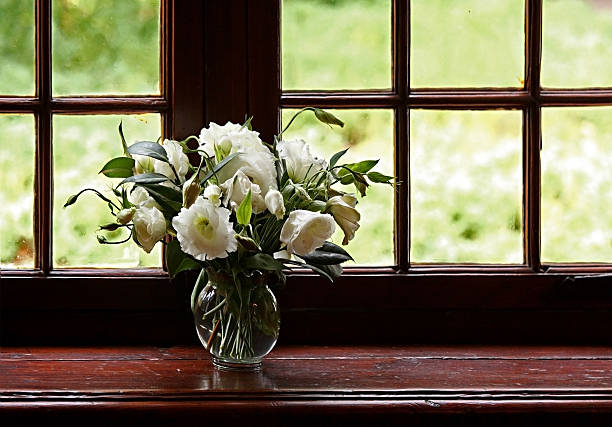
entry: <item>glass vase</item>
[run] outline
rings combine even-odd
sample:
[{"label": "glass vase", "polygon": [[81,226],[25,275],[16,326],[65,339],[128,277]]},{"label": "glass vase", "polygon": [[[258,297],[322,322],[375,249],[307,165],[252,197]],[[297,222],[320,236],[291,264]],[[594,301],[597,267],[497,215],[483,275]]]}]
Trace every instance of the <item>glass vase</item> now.
[{"label": "glass vase", "polygon": [[226,277],[222,281],[219,275],[209,275],[209,281],[199,294],[194,306],[194,320],[197,333],[202,344],[211,354],[213,363],[217,368],[236,370],[260,370],[263,358],[271,351],[277,340],[280,327],[280,313],[275,296],[267,285],[260,280],[250,280],[243,275],[242,280]]}]

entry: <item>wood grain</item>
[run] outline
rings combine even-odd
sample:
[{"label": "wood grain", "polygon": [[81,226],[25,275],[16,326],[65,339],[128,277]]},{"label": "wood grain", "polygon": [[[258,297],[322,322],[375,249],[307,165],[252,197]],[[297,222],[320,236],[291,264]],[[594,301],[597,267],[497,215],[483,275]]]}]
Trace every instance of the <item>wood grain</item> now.
[{"label": "wood grain", "polygon": [[433,347],[281,347],[274,350],[265,361],[262,372],[252,373],[225,372],[214,369],[202,347],[129,347],[59,348],[2,348],[0,354],[0,416],[8,417],[46,415],[85,417],[100,412],[104,418],[123,416],[141,418],[154,412],[162,416],[186,417],[207,414],[215,419],[230,411],[245,415],[254,413],[290,419],[298,414],[318,418],[325,416],[345,418],[353,416],[378,417],[379,421],[399,421],[399,416],[425,416],[458,415],[481,416],[505,414],[565,414],[597,416],[596,420],[612,417],[612,349],[608,347],[497,347],[493,346]]}]

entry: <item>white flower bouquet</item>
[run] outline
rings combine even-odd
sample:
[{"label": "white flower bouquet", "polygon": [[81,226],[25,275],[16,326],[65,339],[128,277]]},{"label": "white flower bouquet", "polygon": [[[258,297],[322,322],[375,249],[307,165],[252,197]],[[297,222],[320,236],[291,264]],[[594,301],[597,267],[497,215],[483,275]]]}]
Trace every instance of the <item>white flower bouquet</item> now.
[{"label": "white flower bouquet", "polygon": [[[372,171],[378,160],[367,160],[356,163],[342,163],[341,159],[348,149],[338,152],[327,161],[314,156],[304,140],[283,140],[282,135],[300,113],[311,111],[324,124],[344,126],[338,118],[320,108],[305,108],[297,113],[271,144],[263,142],[247,120],[243,125],[228,123],[222,126],[212,123],[201,131],[199,137],[191,136],[182,141],[166,140],[161,142],[141,141],[128,146],[120,124],[119,131],[125,155],[108,161],[99,173],[122,180],[112,187],[112,194],[108,197],[95,189],[88,188],[69,198],[64,207],[74,204],[83,192],[92,191],[106,203],[116,220],[100,227],[101,232],[126,228],[130,235],[122,241],[110,241],[100,233],[97,240],[102,244],[116,244],[132,240],[148,253],[159,241],[165,245],[166,264],[171,278],[184,270],[200,270],[192,295],[192,307],[200,340],[220,363],[259,363],[276,342],[280,323],[276,301],[268,286],[275,288],[285,284],[285,271],[291,268],[308,268],[331,281],[342,273],[342,263],[352,259],[345,250],[330,241],[338,224],[344,233],[343,245],[349,244],[359,227],[360,216],[355,195],[339,189],[337,184],[352,185],[361,196],[365,196],[369,185],[375,183],[393,184],[393,177]],[[188,156],[198,160],[192,165]]]}]

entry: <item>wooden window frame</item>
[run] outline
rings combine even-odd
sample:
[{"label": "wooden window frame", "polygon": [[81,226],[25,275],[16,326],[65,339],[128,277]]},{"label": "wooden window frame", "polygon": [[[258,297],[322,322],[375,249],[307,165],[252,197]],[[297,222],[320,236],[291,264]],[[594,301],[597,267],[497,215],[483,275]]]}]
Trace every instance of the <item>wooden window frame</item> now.
[{"label": "wooden window frame", "polygon": [[[612,105],[612,89],[540,89],[542,22],[542,0],[525,0],[525,88],[411,89],[409,83],[409,0],[393,1],[393,89],[382,91],[332,91],[282,92],[280,74],[280,1],[229,0],[225,2],[162,0],[165,26],[164,65],[162,96],[146,99],[50,98],[49,59],[44,57],[50,42],[50,0],[37,0],[38,37],[37,73],[48,83],[37,85],[37,98],[0,98],[0,112],[30,112],[38,116],[37,168],[36,205],[39,213],[51,208],[51,150],[44,142],[50,140],[50,112],[135,112],[164,111],[164,126],[174,138],[197,132],[204,122],[242,121],[246,112],[254,117],[254,125],[268,141],[280,128],[280,109],[313,106],[332,108],[387,108],[395,111],[395,166],[398,179],[409,184],[409,112],[411,108],[461,110],[513,109],[523,113],[523,191],[524,265],[411,265],[409,258],[409,185],[402,186],[395,199],[395,226],[396,266],[381,268],[350,268],[333,286],[304,271],[292,275],[280,302],[283,312],[283,342],[316,343],[450,343],[454,342],[527,343],[551,343],[610,342],[612,314],[612,287],[609,278],[598,274],[612,272],[612,264],[542,265],[540,258],[540,148],[542,107]],[[2,340],[10,342],[98,342],[161,343],[193,342],[194,336],[186,303],[193,278],[186,276],[171,284],[163,272],[124,270],[50,270],[50,217],[41,216],[35,225],[43,237],[36,245],[41,255],[39,271],[3,273],[1,282]],[[37,328],[42,313],[48,328]]]}]

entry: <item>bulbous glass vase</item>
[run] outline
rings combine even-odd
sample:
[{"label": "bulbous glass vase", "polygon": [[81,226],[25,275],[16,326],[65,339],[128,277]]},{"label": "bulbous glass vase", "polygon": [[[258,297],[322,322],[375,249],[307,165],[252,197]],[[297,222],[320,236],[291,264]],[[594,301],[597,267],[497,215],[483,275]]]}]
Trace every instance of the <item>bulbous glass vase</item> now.
[{"label": "bulbous glass vase", "polygon": [[217,368],[236,370],[260,370],[263,357],[269,353],[277,342],[280,325],[280,312],[274,295],[267,284],[243,279],[238,284],[226,276],[224,280],[219,280],[220,276],[209,275],[209,282],[198,295],[194,309],[194,320],[197,333],[202,344],[211,353],[213,363]]}]

